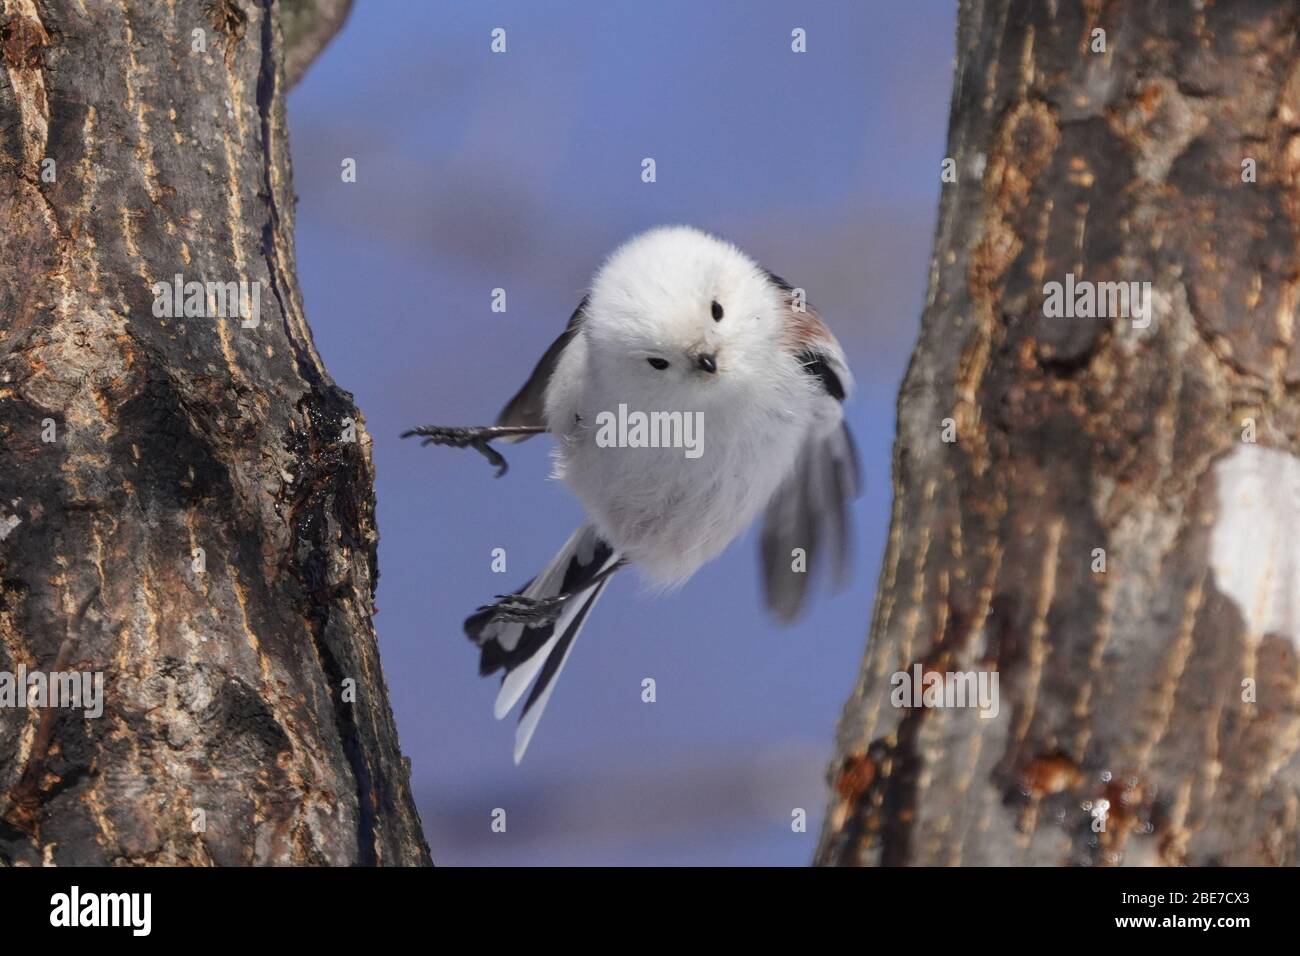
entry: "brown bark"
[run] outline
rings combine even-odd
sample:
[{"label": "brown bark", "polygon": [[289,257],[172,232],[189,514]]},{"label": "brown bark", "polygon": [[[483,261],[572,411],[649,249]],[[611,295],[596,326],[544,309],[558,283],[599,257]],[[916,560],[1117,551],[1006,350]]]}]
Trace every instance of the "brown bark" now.
[{"label": "brown bark", "polygon": [[[3,0],[0,52],[0,349],[0,518],[9,529],[0,542],[0,670],[103,672],[103,715],[54,707],[0,709],[0,863],[415,864],[428,862],[381,671],[371,616],[377,569],[371,441],[350,396],[333,383],[314,348],[295,274],[293,193],[284,119],[285,65],[279,5],[269,0]],[[260,324],[248,328],[238,317],[158,317],[153,286],[179,273],[188,281],[259,283]],[[298,74],[329,37],[299,25]],[[336,29],[347,4],[323,3]]]},{"label": "brown bark", "polygon": [[[840,724],[828,816],[816,860],[824,864],[1295,864],[1300,861],[1300,720],[1297,649],[1293,470],[1300,452],[1300,353],[1293,336],[1300,261],[1300,8],[1289,2],[1204,3],[963,0],[948,143],[959,179],[945,184],[920,338],[899,396],[892,523],[864,663]],[[891,706],[892,675],[919,663],[933,671],[997,671],[1001,714],[985,720],[977,710]],[[1053,318],[1044,313],[1045,285],[1071,274],[1084,281],[1150,281],[1152,312],[1149,328],[1120,317]],[[1256,478],[1255,497],[1241,496],[1240,475]],[[1258,444],[1242,441],[1247,418],[1256,421]],[[1105,29],[1105,53],[1091,50],[1096,28]],[[943,419],[953,419],[956,442],[942,441]],[[1100,800],[1108,806],[1103,830],[1094,825]],[[1098,547],[1105,550],[1105,572],[1092,569]],[[1256,163],[1257,181],[1244,181],[1247,158]]]},{"label": "brown bark", "polygon": [[343,25],[352,8],[352,0],[281,0],[281,22],[285,53],[284,60],[285,81],[290,88],[296,85],[308,67]]}]

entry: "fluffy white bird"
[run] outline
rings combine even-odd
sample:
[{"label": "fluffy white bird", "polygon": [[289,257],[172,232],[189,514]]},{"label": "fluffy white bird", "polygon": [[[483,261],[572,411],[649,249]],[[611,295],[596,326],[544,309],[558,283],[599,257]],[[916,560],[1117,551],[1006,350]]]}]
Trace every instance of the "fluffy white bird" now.
[{"label": "fluffy white bird", "polygon": [[847,565],[849,538],[848,501],[857,494],[857,459],[841,408],[853,385],[841,347],[798,290],[763,268],[733,245],[689,226],[654,228],[626,242],[601,266],[586,297],[494,425],[478,428],[421,427],[405,433],[439,444],[477,448],[504,473],[505,460],[487,444],[493,440],[518,441],[544,431],[555,436],[555,474],[575,493],[589,516],[547,566],[520,591],[480,610],[465,622],[466,633],[481,649],[480,674],[504,673],[494,712],[503,718],[533,684],[520,715],[513,758],[519,763],[586,618],[616,569],[635,564],[652,584],[670,589],[684,582],[764,512],[761,546],[766,602],[779,619],[791,620],[802,607],[810,574],[825,560],[842,581]]}]

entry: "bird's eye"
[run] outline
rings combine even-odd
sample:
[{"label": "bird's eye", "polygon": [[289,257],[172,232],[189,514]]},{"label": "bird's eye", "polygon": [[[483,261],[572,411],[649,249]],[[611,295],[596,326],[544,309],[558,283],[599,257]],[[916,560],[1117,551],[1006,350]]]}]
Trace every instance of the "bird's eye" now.
[{"label": "bird's eye", "polygon": [[663,370],[669,367],[669,362],[661,358],[655,357],[651,357],[646,360],[651,366],[657,370]]},{"label": "bird's eye", "polygon": [[716,300],[711,302],[711,314],[715,322],[720,321],[723,317],[723,308]]}]

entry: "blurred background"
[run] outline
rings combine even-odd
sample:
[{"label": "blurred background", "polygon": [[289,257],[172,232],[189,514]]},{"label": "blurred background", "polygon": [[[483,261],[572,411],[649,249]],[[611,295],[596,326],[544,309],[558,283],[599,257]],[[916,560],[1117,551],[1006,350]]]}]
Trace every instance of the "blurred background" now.
[{"label": "blurred background", "polygon": [[[821,825],[835,725],[860,663],[888,521],[895,400],[923,305],[947,124],[956,10],[951,0],[491,3],[358,0],[348,24],[289,99],[300,277],[316,342],[336,382],[354,394],[376,444],[380,579],[376,628],[403,749],[413,760],[413,789],[436,864],[807,865]],[[489,424],[564,325],[602,259],[629,235],[662,223],[690,223],[728,238],[807,293],[845,347],[860,388],[847,410],[862,456],[864,491],[855,508],[855,571],[838,595],[822,587],[798,624],[782,629],[763,611],[753,531],[672,596],[649,598],[633,573],[615,577],[576,645],[522,766],[511,765],[514,720],[492,720],[497,681],[477,677],[477,651],[461,634],[461,620],[482,603],[523,583],[549,559],[583,517],[572,496],[550,479],[547,439],[503,447],[512,469],[500,481],[476,452],[420,447],[397,436],[413,424]],[[492,288],[507,290],[508,312],[490,311]],[[491,551],[506,548],[508,573],[491,572]],[[642,158],[657,160],[657,183],[641,182]],[[507,53],[492,54],[490,33],[505,28]],[[794,28],[807,30],[807,53],[790,51]],[[356,159],[357,182],[341,182],[342,159]],[[494,808],[507,810],[506,833],[490,830]],[[657,702],[642,703],[641,681],[656,680]],[[794,809],[807,811],[807,832],[792,832]]]}]

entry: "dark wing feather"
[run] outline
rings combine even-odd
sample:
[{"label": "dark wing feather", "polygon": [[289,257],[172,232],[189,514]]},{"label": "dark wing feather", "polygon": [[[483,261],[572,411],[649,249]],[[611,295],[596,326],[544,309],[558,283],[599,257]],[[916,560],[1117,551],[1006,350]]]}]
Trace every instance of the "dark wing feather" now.
[{"label": "dark wing feather", "polygon": [[[774,496],[766,511],[761,538],[761,553],[767,606],[783,621],[792,621],[802,608],[812,576],[826,559],[831,563],[833,581],[843,583],[850,564],[850,530],[848,504],[857,495],[859,478],[856,452],[847,424],[843,425],[824,437],[806,442],[792,474]],[[806,557],[806,570],[794,570],[793,549],[802,548]]]},{"label": "dark wing feather", "polygon": [[837,401],[842,403],[846,396],[846,390],[834,360],[826,354],[808,348],[798,355],[798,359],[806,373],[816,377],[824,390]]},{"label": "dark wing feather", "polygon": [[[791,473],[773,497],[766,510],[761,537],[761,553],[765,593],[768,606],[782,621],[791,621],[798,615],[806,598],[811,577],[829,561],[834,582],[842,584],[850,565],[850,535],[849,502],[859,494],[859,472],[856,450],[847,424],[840,420],[838,426],[808,436]],[[838,354],[811,350],[798,355],[805,372],[817,379],[828,397],[821,400],[839,402],[845,398],[848,373]],[[793,549],[802,548],[806,559],[805,571],[794,570]]]},{"label": "dark wing feather", "polygon": [[[545,392],[551,376],[562,353],[578,331],[588,300],[584,297],[572,315],[565,329],[544,353],[525,384],[503,409],[496,419],[496,425],[527,426],[544,426]],[[527,436],[505,439],[511,441],[526,440]]]}]

